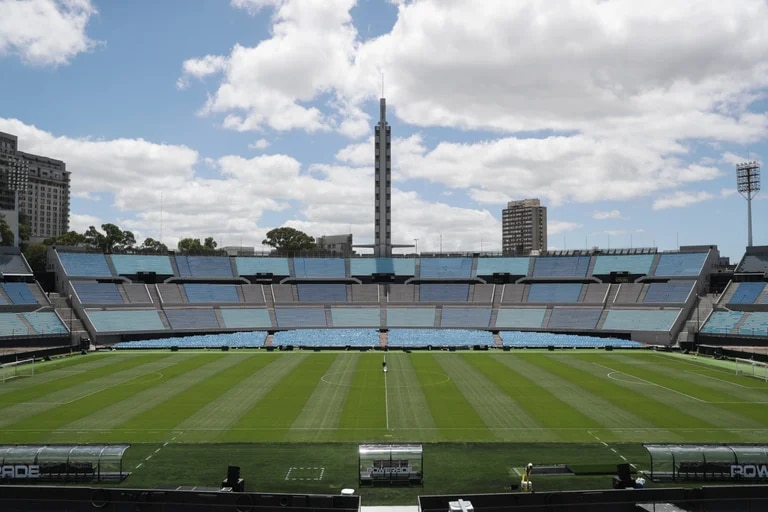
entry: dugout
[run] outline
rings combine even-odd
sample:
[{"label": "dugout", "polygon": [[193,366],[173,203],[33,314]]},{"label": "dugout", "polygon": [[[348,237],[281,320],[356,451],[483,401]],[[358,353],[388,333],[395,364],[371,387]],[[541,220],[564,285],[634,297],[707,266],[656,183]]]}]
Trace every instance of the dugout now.
[{"label": "dugout", "polygon": [[360,485],[421,485],[423,481],[423,450],[421,444],[361,444],[358,449],[359,463],[359,479]]},{"label": "dugout", "polygon": [[740,444],[643,444],[644,448],[648,451],[651,463],[648,475],[652,480],[671,480],[678,481],[693,480],[697,481],[728,480],[763,482],[768,481],[768,445]]},{"label": "dugout", "polygon": [[123,455],[130,445],[88,445],[10,445],[0,446],[0,481],[32,483],[36,481],[82,482],[121,481],[130,474],[124,471],[122,463]]}]

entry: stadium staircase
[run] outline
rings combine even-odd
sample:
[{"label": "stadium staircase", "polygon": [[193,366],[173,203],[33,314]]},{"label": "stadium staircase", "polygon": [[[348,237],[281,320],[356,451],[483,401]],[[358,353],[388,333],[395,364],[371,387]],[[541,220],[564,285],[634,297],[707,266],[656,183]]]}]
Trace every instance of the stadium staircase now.
[{"label": "stadium staircase", "polygon": [[[713,310],[717,299],[716,294],[699,295],[696,306],[692,308],[686,321],[684,327],[678,334],[675,345],[679,346],[682,343],[693,342],[695,338],[695,333],[698,333],[705,322]],[[742,318],[740,322],[745,321]]]},{"label": "stadium staircase", "polygon": [[388,342],[388,332],[386,331],[380,331],[379,334],[379,339],[380,345],[382,348],[387,346]]},{"label": "stadium staircase", "polygon": [[70,331],[70,340],[78,340],[84,337],[88,337],[88,333],[84,325],[72,308],[67,297],[63,297],[59,293],[53,292],[49,294],[49,299],[53,307],[55,312]]}]

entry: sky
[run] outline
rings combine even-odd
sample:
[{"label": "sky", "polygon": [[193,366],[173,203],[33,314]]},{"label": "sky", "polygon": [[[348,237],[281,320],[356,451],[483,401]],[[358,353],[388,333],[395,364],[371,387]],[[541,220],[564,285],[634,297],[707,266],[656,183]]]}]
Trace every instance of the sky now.
[{"label": "sky", "polygon": [[[736,190],[736,164],[768,156],[768,1],[703,2],[695,0],[251,0],[0,0],[0,130],[18,135],[20,150],[64,160],[71,175],[71,229],[81,232],[108,222],[134,232],[139,242],[150,236],[174,248],[179,238],[214,238],[220,246],[252,246],[261,252],[266,231],[288,225],[315,236],[352,233],[356,244],[373,243],[373,128],[378,121],[379,97],[386,97],[393,138],[393,243],[416,245],[419,251],[501,251],[501,213],[508,201],[538,197],[548,209],[549,249],[656,247],[670,251],[684,245],[718,245],[722,254],[737,263],[747,246],[747,201]],[[752,203],[754,245],[768,245],[768,190],[757,193]]]}]

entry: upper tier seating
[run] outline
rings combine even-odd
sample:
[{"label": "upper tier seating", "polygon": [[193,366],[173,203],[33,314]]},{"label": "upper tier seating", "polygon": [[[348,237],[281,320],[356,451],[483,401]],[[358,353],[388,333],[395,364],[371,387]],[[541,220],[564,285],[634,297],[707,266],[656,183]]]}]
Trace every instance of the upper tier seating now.
[{"label": "upper tier seating", "polygon": [[502,302],[503,304],[518,303],[522,303],[524,295],[526,291],[526,285],[522,284],[505,284],[503,289]]},{"label": "upper tier seating", "polygon": [[637,303],[645,285],[641,283],[622,283],[618,285],[619,287],[618,292],[615,297],[614,302],[616,304],[622,304]]},{"label": "upper tier seating", "polygon": [[186,283],[183,287],[189,303],[235,303],[240,302],[236,285],[226,284]]},{"label": "upper tier seating", "polygon": [[420,278],[470,278],[472,270],[472,258],[420,258]]},{"label": "upper tier seating", "polygon": [[442,312],[440,326],[446,328],[465,328],[469,327],[478,328],[485,328],[489,327],[492,309],[488,308],[454,307],[443,307]]},{"label": "upper tier seating", "polygon": [[350,286],[349,291],[350,291],[349,295],[351,302],[379,302],[379,285],[375,284],[354,284]]},{"label": "upper tier seating", "polygon": [[501,257],[497,258],[483,257],[477,260],[476,276],[491,276],[495,273],[508,273],[514,276],[526,276],[528,273],[530,260],[529,257]]},{"label": "upper tier seating", "polygon": [[546,312],[545,308],[516,308],[512,309],[499,309],[497,315],[495,326],[499,328],[524,329],[536,329],[541,328]]},{"label": "upper tier seating", "polygon": [[298,299],[294,285],[288,284],[272,284],[271,287],[274,303],[292,303],[297,301]]},{"label": "upper tier seating", "polygon": [[734,293],[728,302],[730,304],[754,304],[767,285],[765,282],[744,282],[739,283]]},{"label": "upper tier seating", "polygon": [[685,303],[695,287],[695,281],[672,281],[664,283],[649,283],[646,294],[643,300],[644,303]]},{"label": "upper tier seating", "polygon": [[552,311],[547,325],[547,329],[556,330],[594,330],[599,322],[603,310],[598,308],[579,308],[555,307]]},{"label": "upper tier seating", "polygon": [[400,276],[415,276],[415,259],[411,258],[352,258],[350,261],[350,272],[351,276],[369,276],[375,273],[386,274],[392,274]]},{"label": "upper tier seating", "polygon": [[187,309],[166,309],[165,313],[169,324],[173,330],[215,330],[220,328],[220,326],[213,309],[207,308],[191,308]]},{"label": "upper tier seating", "polygon": [[151,255],[116,255],[111,255],[112,263],[118,275],[135,275],[140,272],[153,272],[158,275],[173,275],[173,270],[169,256]]},{"label": "upper tier seating", "polygon": [[386,323],[388,327],[434,327],[435,323],[435,307],[410,307],[404,308],[388,307],[386,311]]},{"label": "upper tier seating", "polygon": [[306,327],[308,328],[327,327],[326,313],[324,307],[291,307],[289,308],[275,308],[275,315],[278,327],[285,328],[297,328]]},{"label": "upper tier seating", "polygon": [[606,283],[590,283],[586,285],[586,291],[583,300],[580,302],[593,304],[596,303],[605,303],[608,296],[610,285]]},{"label": "upper tier seating", "polygon": [[26,312],[22,314],[26,320],[38,334],[63,334],[69,332],[67,328],[56,313],[52,311],[38,311],[34,312]]},{"label": "upper tier seating", "polygon": [[271,274],[275,276],[289,276],[290,274],[288,259],[283,257],[235,257],[235,265],[239,276],[247,276],[259,274]]},{"label": "upper tier seating", "polygon": [[768,337],[768,312],[764,311],[749,312],[742,323],[738,328],[738,333],[742,335]]},{"label": "upper tier seating", "polygon": [[265,291],[262,285],[258,284],[253,284],[251,285],[242,285],[241,287],[245,303],[254,304],[264,304],[266,299],[265,298]]},{"label": "upper tier seating", "polygon": [[125,297],[127,297],[127,302],[133,304],[148,304],[152,302],[148,292],[147,285],[136,283],[127,283],[120,285],[125,293]]},{"label": "upper tier seating", "polygon": [[163,283],[155,285],[162,303],[167,304],[176,304],[185,302],[181,292],[182,288],[179,285],[171,283]]},{"label": "upper tier seating", "polygon": [[569,303],[578,302],[581,294],[583,285],[579,283],[534,283],[530,285],[527,303]]},{"label": "upper tier seating", "polygon": [[110,269],[104,254],[82,253],[58,253],[59,258],[67,275],[71,277],[75,276],[92,277],[112,277],[112,272]]},{"label": "upper tier seating", "polygon": [[9,297],[12,304],[22,305],[27,304],[40,304],[33,294],[29,286],[37,286],[37,285],[24,282],[2,282],[2,288]]},{"label": "upper tier seating", "polygon": [[670,331],[681,310],[676,308],[670,308],[666,309],[613,309],[609,311],[606,319],[602,327],[603,330],[629,331],[661,331],[666,332]]},{"label": "upper tier seating", "polygon": [[492,303],[495,286],[494,284],[473,284],[470,289],[470,301],[474,303]]},{"label": "upper tier seating", "polygon": [[764,274],[768,273],[768,253],[758,253],[756,254],[745,254],[738,266],[736,270],[737,273],[755,273]]},{"label": "upper tier seating", "polygon": [[707,257],[707,253],[663,253],[660,257],[656,268],[654,272],[655,276],[671,277],[688,276],[694,277],[700,275]]},{"label": "upper tier seating", "polygon": [[21,254],[0,254],[0,275],[23,275],[27,276],[33,274],[26,262],[24,258]]},{"label": "upper tier seating", "polygon": [[713,311],[701,329],[701,333],[723,334],[727,334],[731,333],[742,319],[746,313],[741,311]]},{"label": "upper tier seating", "polygon": [[77,298],[81,304],[122,304],[124,301],[115,283],[104,283],[81,281],[70,281]]},{"label": "upper tier seating", "polygon": [[388,294],[387,298],[389,302],[416,302],[416,292],[417,288],[416,285],[406,284],[392,284],[388,286]]},{"label": "upper tier seating", "polygon": [[319,347],[343,347],[347,346],[362,347],[374,347],[379,345],[379,334],[377,330],[373,329],[334,329],[326,330],[304,329],[303,330],[287,331],[279,331],[274,334],[272,342],[272,346],[296,346]]},{"label": "upper tier seating", "polygon": [[585,277],[588,271],[591,259],[591,256],[573,256],[541,257],[541,256],[534,259],[533,277]]},{"label": "upper tier seating", "polygon": [[176,255],[175,259],[178,270],[179,277],[188,278],[233,278],[233,273],[230,258],[218,256],[190,256]]},{"label": "upper tier seating", "polygon": [[332,323],[334,327],[364,327],[379,328],[381,325],[381,312],[379,307],[339,307],[331,306],[331,313]]},{"label": "upper tier seating", "polygon": [[272,324],[268,310],[261,308],[221,308],[220,311],[222,319],[226,328],[231,329],[244,328],[242,329],[257,328],[272,328]]},{"label": "upper tier seating", "polygon": [[86,310],[86,315],[94,327],[97,332],[120,332],[143,331],[157,331],[166,329],[162,321],[159,316],[159,312],[153,309],[139,310],[112,310],[108,311],[100,310]]},{"label": "upper tier seating", "polygon": [[394,329],[389,331],[387,345],[393,347],[412,347],[439,346],[467,347],[476,345],[489,346],[495,344],[491,332],[467,329]]},{"label": "upper tier seating", "polygon": [[631,255],[597,255],[594,267],[592,271],[592,275],[608,275],[612,272],[627,272],[633,275],[647,275],[654,260],[655,254],[635,254]]},{"label": "upper tier seating", "polygon": [[341,258],[293,258],[294,268],[294,276],[297,278],[346,278],[346,272],[345,259]]},{"label": "upper tier seating", "polygon": [[467,302],[469,293],[469,284],[461,283],[422,283],[419,287],[419,300],[422,302]]},{"label": "upper tier seating", "polygon": [[300,302],[315,302],[319,303],[342,302],[347,302],[347,287],[345,284],[331,283],[297,283],[296,288]]}]

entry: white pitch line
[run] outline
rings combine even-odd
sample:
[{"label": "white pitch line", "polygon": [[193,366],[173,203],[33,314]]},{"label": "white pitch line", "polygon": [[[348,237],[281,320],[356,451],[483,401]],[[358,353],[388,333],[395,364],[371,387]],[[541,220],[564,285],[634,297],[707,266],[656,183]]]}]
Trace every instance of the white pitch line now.
[{"label": "white pitch line", "polygon": [[[386,429],[389,430],[389,424],[388,405],[388,401],[387,378],[387,372],[384,372],[384,383],[385,405],[385,411]],[[383,355],[383,361],[386,365],[386,355]]]},{"label": "white pitch line", "polygon": [[644,383],[656,386],[666,390],[670,392],[679,394],[687,398],[700,402],[705,403],[709,403],[704,400],[687,394],[644,379],[623,371],[614,369],[604,365],[597,363],[592,363],[596,365],[612,372],[623,373],[621,374],[627,375]]},{"label": "white pitch line", "polygon": [[746,386],[715,377],[696,372],[691,371],[689,370],[685,370],[686,373],[689,373],[698,376],[714,380],[728,384],[729,384],[743,388],[747,388],[747,386]]}]

